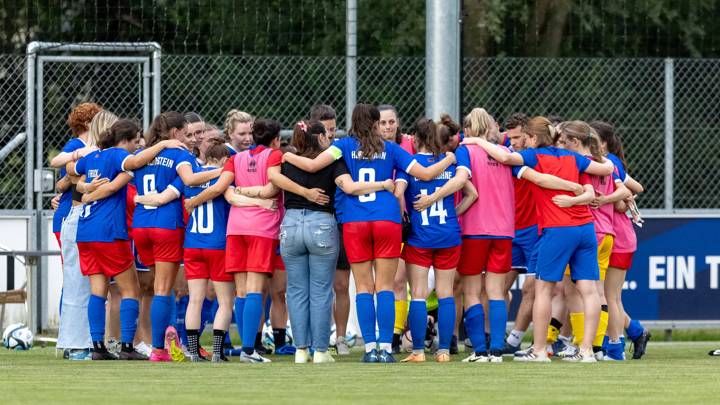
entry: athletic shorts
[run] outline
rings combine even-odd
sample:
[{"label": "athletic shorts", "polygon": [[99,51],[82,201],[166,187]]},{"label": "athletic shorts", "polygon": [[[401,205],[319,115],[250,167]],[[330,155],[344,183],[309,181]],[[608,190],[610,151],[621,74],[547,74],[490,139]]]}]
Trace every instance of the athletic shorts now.
[{"label": "athletic shorts", "polygon": [[131,239],[131,245],[133,253],[136,270],[139,272],[149,272],[150,270],[148,266],[141,262],[137,248],[133,239]]},{"label": "athletic shorts", "polygon": [[482,274],[485,271],[493,273],[502,274],[509,272],[512,265],[512,238],[463,238],[462,245],[461,255],[457,270],[460,274],[465,276]]},{"label": "athletic shorts", "polygon": [[402,225],[391,221],[368,221],[366,222],[351,222],[343,224],[343,230],[344,244],[347,256],[350,263],[358,263],[370,261],[379,258],[398,258],[401,256],[402,234]]},{"label": "athletic shorts", "polygon": [[279,243],[278,243],[273,260],[273,270],[278,271],[286,271],[285,266],[281,256]]},{"label": "athletic shorts", "polygon": [[338,270],[349,270],[351,269],[344,244],[343,232],[342,230],[343,228],[341,223],[338,223],[339,247],[339,251],[336,268]]},{"label": "athletic shorts", "polygon": [[241,235],[228,235],[226,241],[226,254],[225,258],[226,272],[230,273],[245,272],[264,273],[273,274],[275,263],[276,250],[279,244],[278,240],[259,236]]},{"label": "athletic shorts", "polygon": [[609,259],[609,267],[611,267],[623,270],[629,270],[632,266],[634,252],[612,252]]},{"label": "athletic shorts", "polygon": [[209,279],[216,282],[233,282],[234,278],[231,274],[226,273],[225,268],[225,251],[216,249],[184,248],[184,255],[185,278],[188,280],[197,279]]},{"label": "athletic shorts", "polygon": [[445,248],[420,248],[405,244],[402,254],[403,259],[406,263],[421,266],[427,268],[432,267],[436,270],[445,270],[456,269],[460,259],[461,245]]},{"label": "athletic shorts", "polygon": [[589,223],[581,226],[553,227],[543,229],[537,248],[537,278],[544,281],[555,282],[561,281],[568,265],[571,269],[570,274],[572,280],[599,280],[599,272],[597,248],[598,248],[593,223]]},{"label": "athletic shorts", "polygon": [[[598,258],[599,276],[601,281],[605,281],[608,266],[613,245],[613,236],[604,234],[596,234],[596,239],[598,243]],[[565,273],[566,276],[571,276],[571,270],[569,264],[566,268]]]},{"label": "athletic shorts", "polygon": [[183,255],[184,229],[180,228],[172,230],[161,228],[134,228],[132,234],[139,256],[141,262],[148,266],[152,266],[157,262],[161,262],[178,263],[182,261]]},{"label": "athletic shorts", "polygon": [[78,247],[81,273],[85,276],[97,274],[103,274],[107,277],[113,277],[133,267],[133,256],[129,240],[116,240],[112,242],[77,242]]},{"label": "athletic shorts", "polygon": [[515,236],[512,240],[512,269],[517,271],[520,273],[525,273],[529,275],[535,275],[535,266],[533,260],[537,246],[537,242],[539,239],[538,229],[537,225],[532,225],[532,226],[520,229],[515,231]]}]

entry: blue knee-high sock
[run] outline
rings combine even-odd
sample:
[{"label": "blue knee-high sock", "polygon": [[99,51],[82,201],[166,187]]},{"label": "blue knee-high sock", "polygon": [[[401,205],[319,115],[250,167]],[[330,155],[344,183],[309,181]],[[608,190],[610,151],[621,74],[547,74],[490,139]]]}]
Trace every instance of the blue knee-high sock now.
[{"label": "blue knee-high sock", "polygon": [[476,354],[486,353],[487,350],[484,327],[484,310],[482,304],[476,304],[467,309],[465,313],[465,325],[468,337],[470,338],[474,350]]},{"label": "blue knee-high sock", "polygon": [[366,293],[358,293],[356,296],[356,308],[358,321],[365,344],[373,343],[377,341],[375,330],[376,321],[375,306],[372,294]]},{"label": "blue knee-high sock", "polygon": [[490,351],[502,351],[504,347],[506,326],[507,322],[507,311],[506,302],[503,300],[489,300],[490,338]]},{"label": "blue knee-high sock", "polygon": [[180,339],[182,344],[187,347],[188,343],[187,330],[185,325],[185,321],[187,310],[189,303],[189,296],[184,296],[176,301],[175,310],[175,314],[172,318],[175,322],[176,328]]},{"label": "blue knee-high sock", "polygon": [[170,324],[172,307],[173,307],[173,296],[165,296],[155,295],[152,300],[150,312],[152,335],[152,347],[158,349],[163,349],[165,345],[164,340],[165,331]]},{"label": "blue knee-high sock", "polygon": [[453,296],[444,298],[438,300],[439,307],[438,308],[438,322],[439,344],[439,349],[449,350],[453,334],[456,317],[455,300]]},{"label": "blue knee-high sock", "polygon": [[[234,306],[234,318],[239,335],[242,340],[243,317],[244,309],[246,301],[246,297],[235,297]],[[254,345],[254,339],[253,342]]]},{"label": "blue knee-high sock", "polygon": [[105,333],[106,311],[105,305],[106,303],[106,298],[95,295],[91,295],[88,304],[88,318],[91,337],[94,342],[103,342]]},{"label": "blue knee-high sock", "polygon": [[176,328],[177,330],[178,326],[177,322],[178,314],[177,312],[178,308],[178,301],[176,295],[174,291],[172,291],[170,297],[171,295],[172,300],[171,302],[169,318],[169,322],[168,326],[172,326]]},{"label": "blue knee-high sock", "polygon": [[214,319],[213,316],[212,309],[213,305],[213,301],[205,298],[202,305],[201,314],[200,333],[202,333],[205,328],[206,324]]},{"label": "blue knee-high sock", "polygon": [[246,299],[243,314],[242,339],[243,345],[243,350],[250,355],[254,350],[255,338],[262,315],[263,311],[262,298],[262,293],[248,293]]},{"label": "blue knee-high sock", "polygon": [[409,305],[408,320],[409,325],[413,342],[413,350],[423,350],[424,348],[425,335],[427,327],[427,305],[425,300],[412,300]]},{"label": "blue knee-high sock", "polygon": [[644,331],[644,327],[643,326],[639,321],[632,319],[626,329],[627,336],[632,340],[634,340],[641,336]]},{"label": "blue knee-high sock", "polygon": [[264,304],[264,314],[266,321],[270,319],[270,312],[272,304],[272,299],[270,295],[268,294]]},{"label": "blue knee-high sock", "polygon": [[137,323],[139,312],[139,301],[131,298],[123,298],[120,303],[120,308],[119,312],[121,328],[121,337],[120,341],[123,343],[132,344],[134,339],[137,327]]},{"label": "blue knee-high sock", "polygon": [[395,315],[395,300],[393,291],[379,291],[377,294],[377,319],[379,332],[378,343],[392,343],[394,329]]}]

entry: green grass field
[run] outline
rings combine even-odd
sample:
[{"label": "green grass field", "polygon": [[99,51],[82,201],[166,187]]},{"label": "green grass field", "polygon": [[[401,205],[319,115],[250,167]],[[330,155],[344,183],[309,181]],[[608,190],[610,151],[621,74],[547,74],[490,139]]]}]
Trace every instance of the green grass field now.
[{"label": "green grass field", "polygon": [[508,360],[502,364],[461,364],[462,356],[455,356],[453,363],[439,365],[433,361],[422,364],[358,364],[360,352],[341,358],[334,364],[312,365],[294,365],[291,356],[271,356],[274,364],[256,365],[241,364],[235,359],[229,364],[192,363],[159,364],[144,362],[72,362],[56,358],[53,348],[35,348],[27,352],[0,351],[0,403],[145,403],[171,400],[175,403],[297,403],[375,403],[379,404],[402,403],[415,404],[442,403],[448,405],[497,401],[512,403],[573,403],[577,402],[634,403],[717,403],[720,399],[720,358],[708,357],[707,352],[719,345],[712,342],[650,343],[647,356],[641,360],[620,363],[572,364],[556,361],[551,364],[518,364]]}]

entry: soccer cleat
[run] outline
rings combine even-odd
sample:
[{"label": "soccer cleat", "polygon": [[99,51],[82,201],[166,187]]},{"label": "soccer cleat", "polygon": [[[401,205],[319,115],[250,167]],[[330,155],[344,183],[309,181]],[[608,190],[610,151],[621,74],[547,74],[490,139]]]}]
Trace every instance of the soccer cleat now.
[{"label": "soccer cleat", "polygon": [[184,361],[186,357],[181,343],[178,336],[177,331],[173,326],[168,326],[165,333],[165,346],[173,362],[180,362]]},{"label": "soccer cleat", "polygon": [[720,356],[720,349],[716,349],[718,350],[712,350],[708,352],[708,355],[713,356]]},{"label": "soccer cleat", "polygon": [[517,355],[514,357],[514,361],[521,362],[533,362],[546,363],[550,363],[551,361],[549,357],[545,355],[535,355],[533,347],[531,347],[522,354],[524,355]]},{"label": "soccer cleat", "polygon": [[401,363],[426,362],[426,357],[424,353],[412,353],[405,358],[401,360]]},{"label": "soccer cleat", "polygon": [[581,363],[596,363],[597,361],[594,353],[590,352],[583,352],[578,349],[574,355],[570,356],[563,357],[563,361]]},{"label": "soccer cleat", "polygon": [[134,350],[127,352],[122,350],[119,354],[119,360],[124,360],[129,361],[134,360],[147,361],[148,357],[141,353],[136,350]]},{"label": "soccer cleat", "polygon": [[152,348],[144,342],[140,342],[136,347],[135,345],[135,350],[149,358],[152,352]]},{"label": "soccer cleat", "polygon": [[458,354],[459,352],[458,344],[458,340],[457,336],[453,335],[451,339],[450,347],[449,352],[451,354]]},{"label": "soccer cleat", "polygon": [[451,358],[449,353],[445,352],[439,352],[435,354],[435,358],[436,362],[451,362]]},{"label": "soccer cleat", "polygon": [[471,363],[469,362],[481,363],[485,363],[489,361],[489,358],[486,352],[480,353],[473,352],[471,355],[462,360],[462,362]]},{"label": "soccer cleat", "polygon": [[211,357],[211,354],[206,351],[202,346],[199,346],[199,349],[198,349],[200,357],[207,359]]},{"label": "soccer cleat", "polygon": [[302,364],[309,363],[310,361],[310,357],[309,350],[306,348],[302,349],[297,349],[295,353],[295,361],[293,361],[297,364]]},{"label": "soccer cleat", "polygon": [[272,348],[264,346],[265,345],[259,344],[261,345],[256,345],[254,348],[255,352],[262,356],[272,354],[273,351]]},{"label": "soccer cleat", "polygon": [[632,359],[641,359],[645,353],[647,345],[652,336],[649,330],[646,329],[638,338],[632,341],[633,345],[633,352]]},{"label": "soccer cleat", "polygon": [[271,360],[263,357],[256,351],[254,351],[253,354],[249,355],[244,352],[240,354],[240,362],[247,363],[271,363]]},{"label": "soccer cleat", "polygon": [[323,352],[315,351],[314,355],[313,356],[313,363],[317,364],[322,363],[334,363],[335,361],[331,354],[327,351]]},{"label": "soccer cleat", "polygon": [[379,362],[379,358],[378,353],[376,349],[373,349],[369,352],[365,352],[361,360],[361,362],[366,363],[377,363]]},{"label": "soccer cleat", "polygon": [[506,342],[502,352],[503,355],[513,355],[517,352],[521,350],[521,345],[513,346]]},{"label": "soccer cleat", "polygon": [[557,354],[558,357],[562,358],[575,356],[578,352],[578,348],[572,345],[567,345],[564,350],[558,353]]},{"label": "soccer cleat", "polygon": [[229,359],[221,355],[215,354],[213,354],[212,357],[211,362],[214,363],[218,363],[229,362]]},{"label": "soccer cleat", "polygon": [[488,362],[493,363],[502,363],[503,361],[502,355],[502,351],[498,350],[493,350],[488,358]]},{"label": "soccer cleat", "polygon": [[295,354],[297,349],[293,346],[287,344],[283,346],[275,349],[275,354],[278,355],[293,355]]},{"label": "soccer cleat", "polygon": [[92,360],[92,352],[88,349],[67,349],[67,355],[66,359],[74,361],[81,361]]},{"label": "soccer cleat", "polygon": [[378,355],[378,362],[381,363],[395,363],[397,362],[393,355],[385,350],[381,350]]},{"label": "soccer cleat", "polygon": [[344,336],[341,336],[337,338],[336,343],[336,351],[338,355],[349,355],[350,353],[349,347]]},{"label": "soccer cleat", "polygon": [[168,352],[164,349],[152,349],[151,355],[149,359],[149,361],[154,362],[173,362],[172,358]]},{"label": "soccer cleat", "polygon": [[107,350],[101,350],[99,351],[93,351],[92,354],[92,359],[93,361],[106,360],[118,360],[118,357],[114,354],[110,352]]}]

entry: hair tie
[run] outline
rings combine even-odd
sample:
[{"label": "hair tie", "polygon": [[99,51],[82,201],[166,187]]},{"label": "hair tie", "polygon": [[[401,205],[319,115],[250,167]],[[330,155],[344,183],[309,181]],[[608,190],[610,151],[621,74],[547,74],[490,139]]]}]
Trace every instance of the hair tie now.
[{"label": "hair tie", "polygon": [[303,132],[307,132],[307,126],[305,122],[303,121],[299,121],[296,125],[300,127],[300,128]]}]

